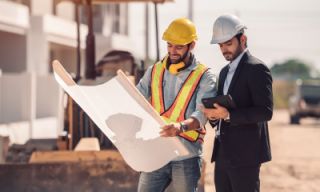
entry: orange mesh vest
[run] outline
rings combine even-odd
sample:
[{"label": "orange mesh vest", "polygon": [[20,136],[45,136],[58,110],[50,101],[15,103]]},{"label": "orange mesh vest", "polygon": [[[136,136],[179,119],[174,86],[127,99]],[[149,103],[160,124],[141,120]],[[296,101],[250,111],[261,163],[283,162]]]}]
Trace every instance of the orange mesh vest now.
[{"label": "orange mesh vest", "polygon": [[[165,65],[161,62],[159,62],[154,65],[152,70],[151,85],[151,104],[155,109],[167,123],[178,122],[185,120],[185,114],[187,110],[188,105],[203,75],[208,68],[202,64],[198,64],[196,68],[189,75],[185,81],[183,85],[179,91],[172,105],[167,109],[164,108],[163,87],[162,88],[163,82],[163,78],[165,70]],[[202,143],[205,133],[205,129],[201,127],[201,130],[194,130],[181,133],[179,136],[191,142],[195,142],[198,141]]]}]

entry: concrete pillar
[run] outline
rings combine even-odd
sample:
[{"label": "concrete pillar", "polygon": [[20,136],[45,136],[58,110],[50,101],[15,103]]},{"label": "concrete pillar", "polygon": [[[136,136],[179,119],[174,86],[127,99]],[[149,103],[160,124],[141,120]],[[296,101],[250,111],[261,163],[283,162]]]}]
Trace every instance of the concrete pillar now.
[{"label": "concrete pillar", "polygon": [[30,29],[28,30],[27,37],[27,72],[37,72],[37,74],[45,75],[49,73],[49,52],[50,54],[49,44],[43,29],[43,17],[41,16],[32,16],[30,19]]},{"label": "concrete pillar", "polygon": [[31,15],[39,15],[52,14],[53,12],[53,0],[30,0],[31,8]]}]

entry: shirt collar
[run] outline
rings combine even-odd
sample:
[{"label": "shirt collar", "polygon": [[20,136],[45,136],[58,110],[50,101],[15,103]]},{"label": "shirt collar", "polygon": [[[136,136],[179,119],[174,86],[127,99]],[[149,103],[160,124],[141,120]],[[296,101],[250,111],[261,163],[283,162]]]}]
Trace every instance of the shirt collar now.
[{"label": "shirt collar", "polygon": [[193,58],[192,63],[189,67],[184,70],[186,70],[190,71],[195,69],[197,67],[198,63],[195,58]]},{"label": "shirt collar", "polygon": [[237,58],[232,61],[232,62],[228,64],[229,66],[229,72],[235,71],[240,61],[243,56],[248,50],[248,48],[247,48],[240,54],[239,54]]}]

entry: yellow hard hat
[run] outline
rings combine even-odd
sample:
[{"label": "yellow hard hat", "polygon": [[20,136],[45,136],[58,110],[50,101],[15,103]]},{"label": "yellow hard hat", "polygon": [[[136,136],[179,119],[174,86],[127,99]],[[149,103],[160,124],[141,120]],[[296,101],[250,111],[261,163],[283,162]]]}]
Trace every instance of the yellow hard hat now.
[{"label": "yellow hard hat", "polygon": [[171,23],[163,34],[163,35],[162,39],[173,44],[180,45],[185,45],[190,43],[195,40],[197,40],[197,37],[195,25],[188,19],[184,18],[178,18],[180,19],[176,19],[173,21]]}]

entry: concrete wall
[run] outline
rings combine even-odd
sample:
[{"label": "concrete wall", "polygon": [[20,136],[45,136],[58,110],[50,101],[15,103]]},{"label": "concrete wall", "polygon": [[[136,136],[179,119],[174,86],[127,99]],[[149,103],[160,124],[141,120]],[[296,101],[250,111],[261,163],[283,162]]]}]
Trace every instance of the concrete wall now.
[{"label": "concrete wall", "polygon": [[22,144],[31,138],[57,138],[58,134],[63,130],[63,110],[62,91],[52,75],[46,76],[38,76],[27,73],[17,74],[10,74],[4,73],[0,78],[0,135],[10,136],[10,143],[17,143]]},{"label": "concrete wall", "polygon": [[31,14],[34,15],[39,15],[52,14],[53,12],[53,0],[30,0],[31,2]]},{"label": "concrete wall", "polygon": [[19,121],[27,121],[31,119],[33,109],[31,102],[35,97],[32,92],[33,88],[34,90],[35,83],[32,75],[27,73],[19,74],[4,74],[0,78],[0,123],[5,123]]},{"label": "concrete wall", "polygon": [[7,1],[0,1],[0,31],[4,31],[13,32],[19,34],[25,34],[26,29],[29,27],[29,10],[27,6],[21,5],[13,2]]},{"label": "concrete wall", "polygon": [[39,76],[37,77],[36,86],[36,118],[41,118],[55,116],[53,117],[57,117],[60,105],[59,106],[62,95],[62,91],[58,84],[55,80],[53,75],[48,75],[50,76]]},{"label": "concrete wall", "polygon": [[[73,67],[67,68],[68,71],[75,72],[76,58],[76,26],[75,22],[70,21],[49,15],[43,16],[35,16],[31,17],[31,28],[28,33],[27,40],[27,69],[30,73],[34,71],[38,74],[44,75],[48,75],[50,71],[50,65],[53,59],[60,59],[61,62],[66,63]],[[85,43],[84,43],[87,32],[87,27],[81,24],[81,48],[84,49]]]},{"label": "concrete wall", "polygon": [[31,130],[31,123],[27,121],[13,122],[15,123],[0,124],[0,136],[7,137],[9,138],[9,144],[25,144],[30,138],[36,139],[53,138],[57,138],[61,130],[57,128],[59,120],[55,117],[47,117],[45,118],[35,119],[33,124],[33,128]]},{"label": "concrete wall", "polygon": [[74,3],[67,1],[66,1],[59,3],[56,7],[56,16],[60,17],[67,20],[75,20],[75,7]]},{"label": "concrete wall", "polygon": [[[53,75],[45,76],[36,76],[26,73],[22,74],[3,74],[0,78],[0,123],[5,123],[21,121],[27,121],[33,118],[43,118],[52,116],[56,117],[59,115],[59,111],[62,106],[61,102],[62,94],[63,93],[57,82],[54,79]],[[34,117],[29,113],[32,113],[35,112]]]}]

